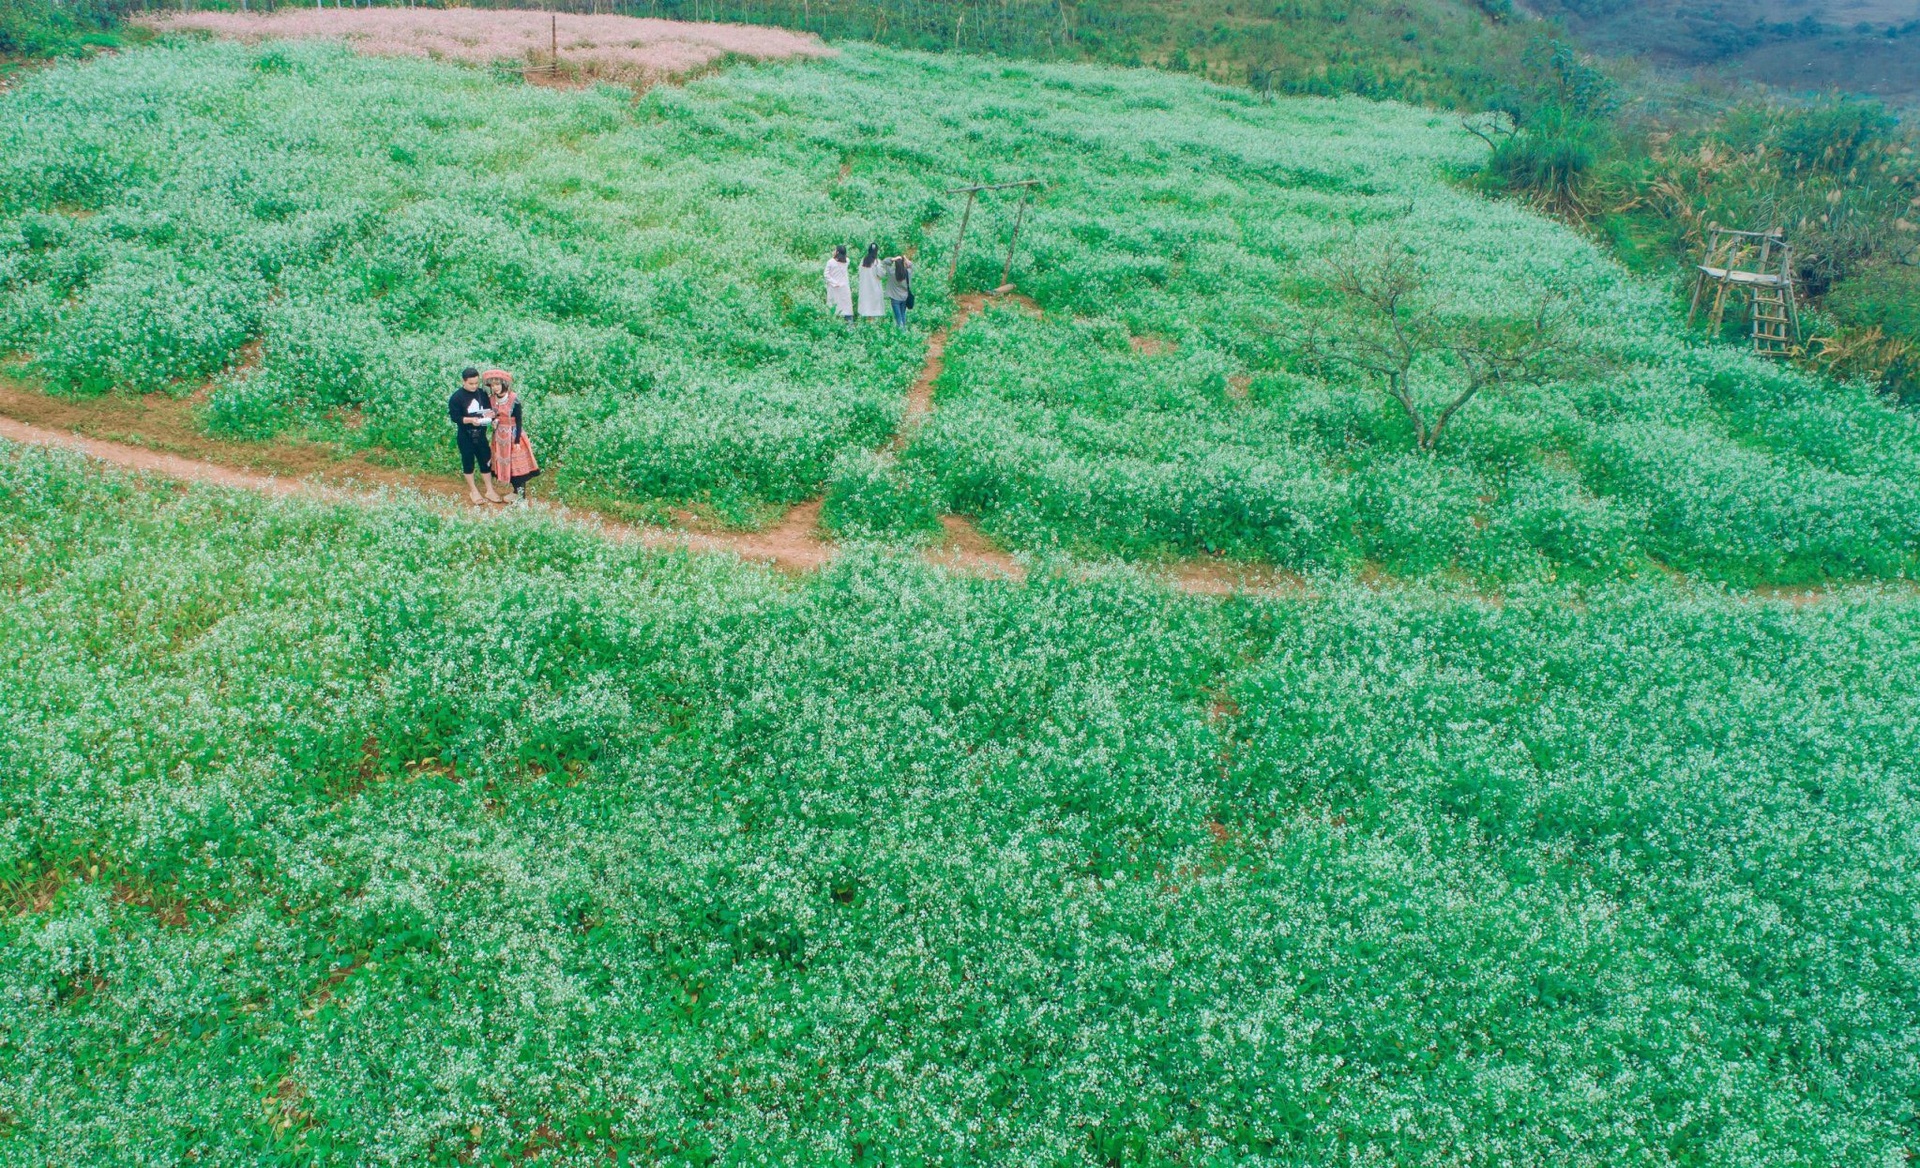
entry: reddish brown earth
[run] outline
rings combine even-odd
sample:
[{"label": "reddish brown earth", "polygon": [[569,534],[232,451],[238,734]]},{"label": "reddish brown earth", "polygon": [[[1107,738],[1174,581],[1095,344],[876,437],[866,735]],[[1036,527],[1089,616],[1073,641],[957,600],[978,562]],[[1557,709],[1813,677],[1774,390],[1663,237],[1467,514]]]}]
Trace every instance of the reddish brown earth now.
[{"label": "reddish brown earth", "polygon": [[924,551],[923,557],[931,563],[973,575],[996,576],[1016,581],[1025,580],[1026,571],[1018,561],[992,543],[968,520],[960,516],[948,515],[940,517],[943,530],[942,542]]},{"label": "reddish brown earth", "polygon": [[933,385],[944,369],[944,352],[951,334],[981,312],[991,300],[999,300],[1017,305],[1034,316],[1040,316],[1042,311],[1037,303],[1026,296],[970,293],[957,298],[955,313],[948,324],[935,332],[929,340],[927,355],[920,374],[909,390],[903,416],[889,449],[903,449],[915,430],[933,408]]}]

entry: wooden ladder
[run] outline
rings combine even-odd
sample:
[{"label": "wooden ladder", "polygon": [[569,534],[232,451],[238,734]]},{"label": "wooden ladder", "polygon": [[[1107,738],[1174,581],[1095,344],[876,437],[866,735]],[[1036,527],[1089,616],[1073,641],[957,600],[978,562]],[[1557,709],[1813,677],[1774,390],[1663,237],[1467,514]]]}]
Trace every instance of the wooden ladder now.
[{"label": "wooden ladder", "polygon": [[1766,232],[1735,231],[1715,224],[1711,226],[1702,262],[1698,267],[1689,318],[1691,324],[1707,299],[1710,333],[1719,335],[1730,294],[1738,288],[1747,294],[1751,308],[1750,338],[1755,354],[1768,357],[1786,357],[1798,352],[1798,323],[1792,248],[1779,228]]},{"label": "wooden ladder", "polygon": [[1753,287],[1751,335],[1754,353],[1769,357],[1790,357],[1797,347],[1791,303],[1792,289],[1790,284],[1785,286],[1765,285]]}]

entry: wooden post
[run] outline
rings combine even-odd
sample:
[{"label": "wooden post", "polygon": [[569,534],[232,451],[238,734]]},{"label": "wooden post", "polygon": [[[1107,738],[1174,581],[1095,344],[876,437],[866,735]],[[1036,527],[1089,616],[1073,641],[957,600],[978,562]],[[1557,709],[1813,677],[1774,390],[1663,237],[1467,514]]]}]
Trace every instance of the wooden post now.
[{"label": "wooden post", "polygon": [[949,292],[954,291],[954,284],[957,277],[957,267],[964,241],[972,208],[977,197],[977,190],[970,190],[967,204],[964,211],[950,267],[949,284]]},{"label": "wooden post", "polygon": [[551,72],[557,76],[558,70],[557,31],[557,12],[550,12],[551,55]]},{"label": "wooden post", "polygon": [[[1703,269],[1697,273],[1695,286],[1690,307],[1688,322],[1690,327],[1695,319],[1707,277]],[[1711,266],[1717,249],[1719,230],[1715,227],[1710,229],[1710,233],[1703,266]]]},{"label": "wooden post", "polygon": [[1010,275],[1018,236],[1023,220],[1031,187],[1022,185],[1022,197],[1012,234],[1000,284],[998,291],[1010,287]]},{"label": "wooden post", "polygon": [[1781,269],[1783,292],[1787,306],[1794,344],[1799,345],[1800,331],[1797,313],[1797,298],[1795,294],[1795,275],[1792,265],[1792,245],[1783,242],[1781,253]]},{"label": "wooden post", "polygon": [[1017,187],[1021,189],[1021,202],[1003,270],[1001,284],[1003,289],[1007,287],[1019,232],[1024,219],[1024,213],[1033,188],[1046,185],[1040,180],[1030,179],[996,184],[979,184],[950,188],[945,192],[948,196],[964,192],[968,194],[968,202],[964,211],[950,266],[949,280],[950,288],[957,282],[957,271],[972,210],[980,192],[1005,190]]}]

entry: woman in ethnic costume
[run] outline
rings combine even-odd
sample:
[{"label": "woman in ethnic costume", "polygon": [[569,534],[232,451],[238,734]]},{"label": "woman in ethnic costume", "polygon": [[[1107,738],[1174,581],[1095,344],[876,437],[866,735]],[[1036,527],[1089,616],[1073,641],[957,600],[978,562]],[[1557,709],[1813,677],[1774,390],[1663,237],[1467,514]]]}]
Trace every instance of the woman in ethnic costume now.
[{"label": "woman in ethnic costume", "polygon": [[491,449],[493,472],[503,491],[510,489],[516,501],[524,500],[524,485],[540,472],[524,427],[523,410],[510,373],[499,369],[491,369],[482,374],[482,382],[489,387],[494,419]]}]

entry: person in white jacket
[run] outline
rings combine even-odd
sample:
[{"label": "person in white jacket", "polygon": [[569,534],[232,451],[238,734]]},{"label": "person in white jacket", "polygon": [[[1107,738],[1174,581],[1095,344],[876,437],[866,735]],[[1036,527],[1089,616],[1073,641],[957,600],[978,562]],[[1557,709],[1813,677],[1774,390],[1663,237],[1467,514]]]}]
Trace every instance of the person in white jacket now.
[{"label": "person in white jacket", "polygon": [[837,246],[832,257],[826,262],[824,274],[829,308],[850,324],[853,319],[853,308],[849,278],[846,246]]},{"label": "person in white jacket", "polygon": [[862,319],[877,319],[887,314],[889,309],[883,286],[884,270],[879,258],[877,243],[871,243],[858,269],[858,313]]}]

